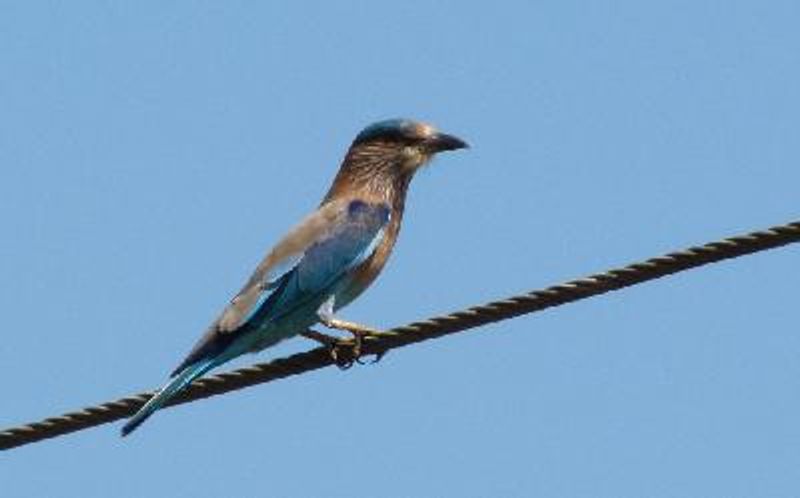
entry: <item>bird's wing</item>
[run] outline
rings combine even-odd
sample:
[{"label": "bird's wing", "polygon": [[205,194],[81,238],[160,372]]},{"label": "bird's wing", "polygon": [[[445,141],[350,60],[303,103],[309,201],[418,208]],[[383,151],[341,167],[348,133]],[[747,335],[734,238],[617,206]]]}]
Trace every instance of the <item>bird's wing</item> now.
[{"label": "bird's wing", "polygon": [[390,207],[383,203],[371,203],[356,199],[327,203],[293,229],[266,257],[239,293],[234,297],[217,322],[216,330],[223,333],[235,331],[257,314],[279,288],[291,287],[294,294],[312,295],[323,291],[354,267],[361,263],[372,254],[381,240],[390,215]]}]

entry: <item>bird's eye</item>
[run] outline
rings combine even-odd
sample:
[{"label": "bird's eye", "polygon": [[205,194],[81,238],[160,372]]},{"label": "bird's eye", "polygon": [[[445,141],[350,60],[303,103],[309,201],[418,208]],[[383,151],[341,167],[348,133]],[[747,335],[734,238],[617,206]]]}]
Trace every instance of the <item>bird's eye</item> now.
[{"label": "bird's eye", "polygon": [[415,134],[411,135],[411,134],[404,136],[404,142],[409,146],[417,146],[424,142],[425,138],[425,137]]}]

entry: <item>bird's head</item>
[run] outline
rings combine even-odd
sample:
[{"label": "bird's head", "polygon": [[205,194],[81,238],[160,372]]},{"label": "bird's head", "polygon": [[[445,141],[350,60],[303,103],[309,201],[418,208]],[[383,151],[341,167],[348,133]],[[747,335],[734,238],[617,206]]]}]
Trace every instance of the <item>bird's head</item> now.
[{"label": "bird's head", "polygon": [[406,119],[391,119],[374,123],[362,130],[356,137],[351,147],[351,151],[356,152],[358,156],[370,156],[390,161],[406,173],[412,173],[427,162],[436,154],[441,152],[460,149],[469,147],[467,143],[456,137],[439,131],[429,124]]},{"label": "bird's head", "polygon": [[454,136],[440,132],[431,125],[406,119],[392,119],[375,123],[365,128],[357,135],[348,151],[337,176],[326,198],[329,199],[358,192],[364,195],[374,194],[388,201],[397,200],[402,201],[408,184],[416,171],[438,153],[469,147],[464,141]]}]

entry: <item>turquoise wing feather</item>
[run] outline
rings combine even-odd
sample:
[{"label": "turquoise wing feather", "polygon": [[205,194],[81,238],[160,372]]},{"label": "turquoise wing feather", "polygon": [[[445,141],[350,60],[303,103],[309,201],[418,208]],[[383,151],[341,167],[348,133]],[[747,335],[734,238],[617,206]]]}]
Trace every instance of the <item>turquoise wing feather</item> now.
[{"label": "turquoise wing feather", "polygon": [[271,252],[218,320],[218,329],[222,332],[235,331],[247,322],[273,319],[291,312],[293,302],[305,302],[308,297],[323,292],[370,256],[382,239],[390,216],[390,207],[383,203],[375,204],[356,199],[345,202],[331,203],[322,207],[286,236]]}]

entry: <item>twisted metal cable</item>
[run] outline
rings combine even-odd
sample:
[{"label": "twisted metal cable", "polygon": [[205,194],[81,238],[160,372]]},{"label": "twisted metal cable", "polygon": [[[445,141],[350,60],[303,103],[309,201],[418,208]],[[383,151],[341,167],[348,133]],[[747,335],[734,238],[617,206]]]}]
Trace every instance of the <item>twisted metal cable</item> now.
[{"label": "twisted metal cable", "polygon": [[[800,220],[764,230],[709,243],[561,284],[477,306],[460,311],[394,328],[365,339],[363,350],[365,354],[381,354],[389,350],[576,301],[708,264],[783,246],[800,241]],[[321,347],[309,351],[196,380],[180,395],[166,405],[172,406],[323,368],[334,364],[328,349]],[[10,429],[0,432],[0,450],[5,450],[125,418],[134,414],[154,393],[146,392]]]}]

